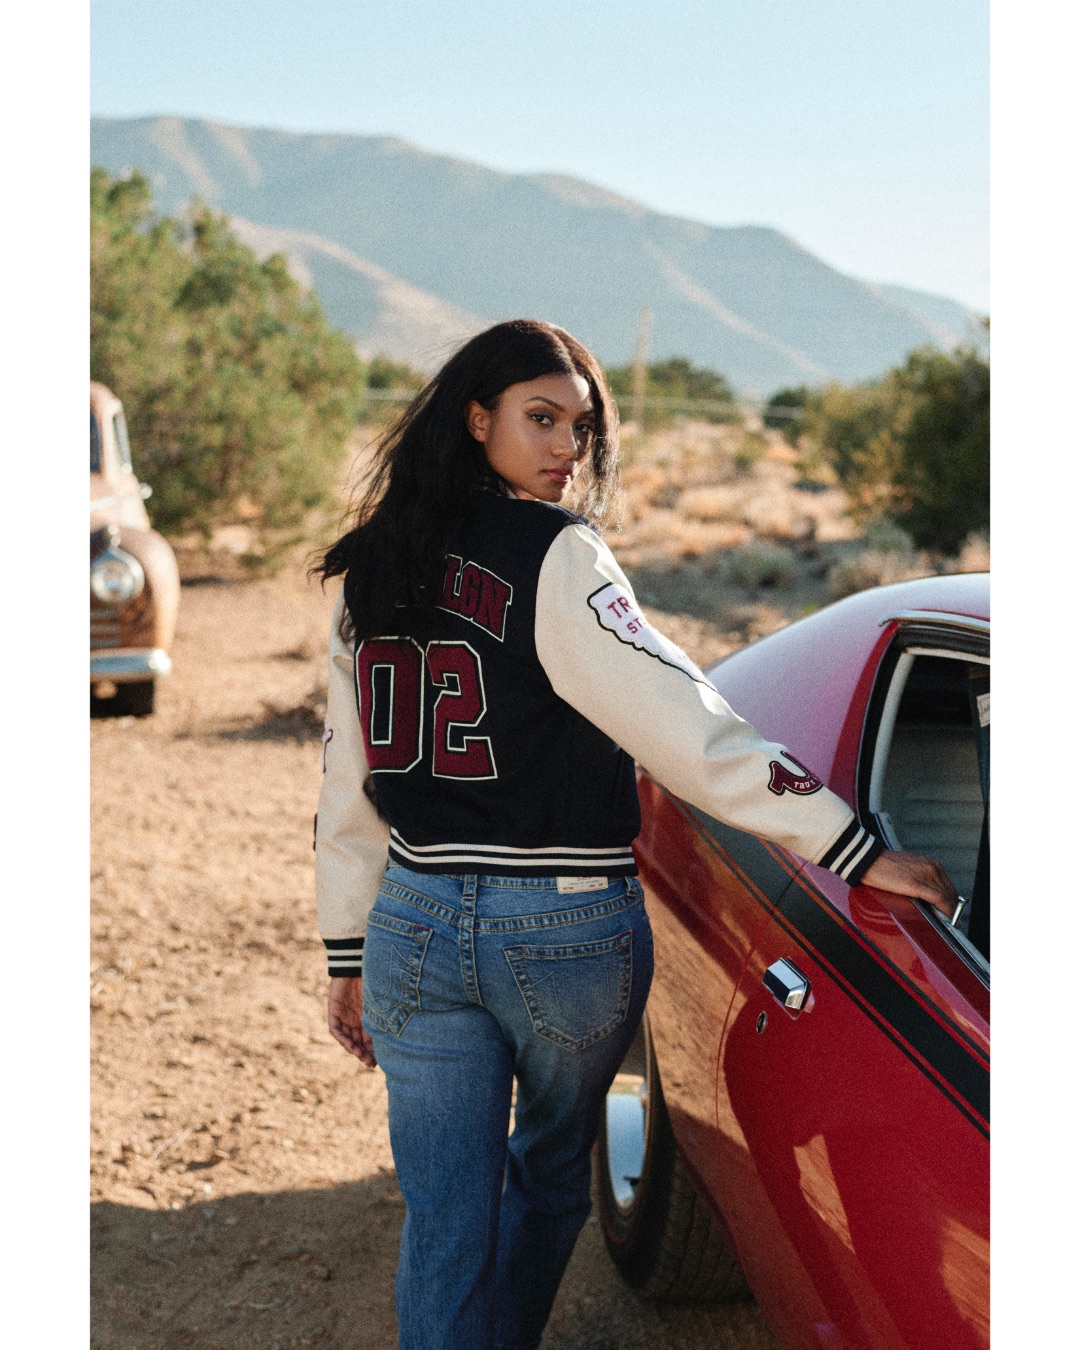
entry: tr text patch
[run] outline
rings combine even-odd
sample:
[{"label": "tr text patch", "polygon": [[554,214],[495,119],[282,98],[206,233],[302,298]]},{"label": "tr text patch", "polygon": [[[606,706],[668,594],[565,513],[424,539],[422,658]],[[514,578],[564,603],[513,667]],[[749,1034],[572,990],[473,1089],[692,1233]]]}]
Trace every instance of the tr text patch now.
[{"label": "tr text patch", "polygon": [[653,627],[643,615],[628,591],[617,583],[611,583],[591,595],[588,602],[593,609],[601,626],[612,633],[619,641],[684,672],[697,682],[705,684],[709,683],[689,658],[673,643]]}]

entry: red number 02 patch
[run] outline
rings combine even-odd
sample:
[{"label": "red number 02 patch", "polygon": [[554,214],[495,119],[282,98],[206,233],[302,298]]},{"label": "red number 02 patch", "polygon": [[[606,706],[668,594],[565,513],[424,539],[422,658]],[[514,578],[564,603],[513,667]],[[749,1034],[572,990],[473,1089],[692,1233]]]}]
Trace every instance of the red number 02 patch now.
[{"label": "red number 02 patch", "polygon": [[424,652],[413,639],[384,637],[362,641],[356,655],[356,674],[362,728],[371,772],[408,772],[422,759],[426,665],[436,692],[433,716],[432,774],[444,778],[490,779],[497,777],[490,737],[466,734],[478,727],[487,710],[480,656],[467,641],[431,641]]}]

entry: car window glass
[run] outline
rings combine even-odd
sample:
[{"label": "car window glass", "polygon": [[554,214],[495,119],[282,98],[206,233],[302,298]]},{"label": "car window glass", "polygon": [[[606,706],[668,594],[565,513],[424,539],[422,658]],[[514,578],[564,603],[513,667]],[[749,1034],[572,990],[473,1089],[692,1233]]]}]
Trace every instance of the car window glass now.
[{"label": "car window glass", "polygon": [[[968,903],[957,928],[988,960],[989,952],[988,826],[990,775],[989,770],[989,666],[963,657],[908,652],[902,657],[893,680],[903,679],[887,748],[883,771],[878,775],[872,808],[896,847],[938,859]],[[885,716],[878,737],[890,734]]]},{"label": "car window glass", "polygon": [[122,409],[113,414],[113,425],[118,454],[119,465],[122,470],[128,470],[132,468],[131,454],[125,419]]},{"label": "car window glass", "polygon": [[90,472],[101,472],[101,443],[100,430],[94,414],[91,409],[90,418]]}]

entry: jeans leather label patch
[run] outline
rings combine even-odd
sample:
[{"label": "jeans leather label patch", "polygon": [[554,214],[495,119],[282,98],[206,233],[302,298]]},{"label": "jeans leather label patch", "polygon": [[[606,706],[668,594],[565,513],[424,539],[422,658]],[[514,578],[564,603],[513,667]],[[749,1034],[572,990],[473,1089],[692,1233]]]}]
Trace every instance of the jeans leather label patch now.
[{"label": "jeans leather label patch", "polygon": [[607,877],[570,877],[560,876],[556,878],[557,884],[557,889],[560,894],[570,894],[595,891],[607,889],[609,882]]}]

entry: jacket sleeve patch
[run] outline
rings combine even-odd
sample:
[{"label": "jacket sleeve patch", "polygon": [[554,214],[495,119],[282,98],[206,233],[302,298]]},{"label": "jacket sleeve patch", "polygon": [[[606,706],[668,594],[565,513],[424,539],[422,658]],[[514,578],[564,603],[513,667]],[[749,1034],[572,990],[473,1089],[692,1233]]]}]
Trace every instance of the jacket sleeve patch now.
[{"label": "jacket sleeve patch", "polygon": [[798,776],[778,760],[770,760],[771,777],[768,786],[770,792],[782,796],[786,790],[798,795],[811,795],[823,787],[823,782],[815,776],[791,754],[785,750],[784,756],[802,771],[802,776]]},{"label": "jacket sleeve patch", "polygon": [[601,627],[610,632],[620,641],[686,674],[697,682],[712,688],[711,684],[689,658],[672,642],[652,626],[641,612],[631,594],[623,587],[615,583],[610,583],[588,597],[588,602],[594,612]]}]

